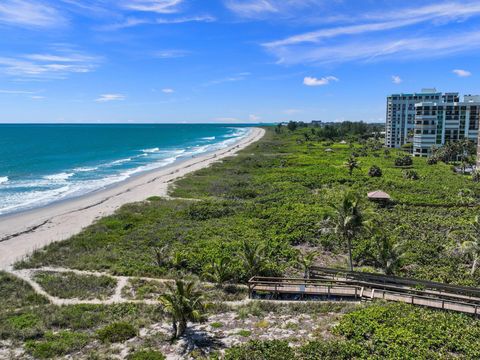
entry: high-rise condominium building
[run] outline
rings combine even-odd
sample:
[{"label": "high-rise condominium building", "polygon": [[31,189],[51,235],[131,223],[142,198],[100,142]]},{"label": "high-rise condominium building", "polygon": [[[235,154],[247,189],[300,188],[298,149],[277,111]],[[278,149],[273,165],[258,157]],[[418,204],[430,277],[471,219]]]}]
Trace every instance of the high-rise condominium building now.
[{"label": "high-rise condominium building", "polygon": [[387,110],[385,143],[387,147],[398,148],[407,143],[413,143],[413,155],[418,156],[426,156],[430,153],[433,146],[441,146],[448,142],[458,141],[464,139],[469,139],[478,143],[478,150],[480,154],[479,126],[480,118],[480,96],[466,95],[462,103],[458,93],[444,93],[438,92],[434,89],[423,89],[420,93],[404,94],[393,94],[387,98]]},{"label": "high-rise condominium building", "polygon": [[387,104],[385,144],[387,147],[398,148],[407,143],[413,141],[414,130],[415,126],[415,104],[420,102],[429,101],[440,101],[442,98],[442,93],[436,91],[436,89],[423,89],[420,93],[400,94],[393,94],[387,98]]},{"label": "high-rise condominium building", "polygon": [[415,104],[415,125],[413,143],[413,154],[416,156],[427,156],[431,151],[432,147],[444,145],[449,142],[453,142],[468,139],[477,143],[479,134],[480,106],[480,96],[476,96],[466,95],[463,102],[459,102],[458,97],[445,97],[442,102],[430,101],[426,101]]}]

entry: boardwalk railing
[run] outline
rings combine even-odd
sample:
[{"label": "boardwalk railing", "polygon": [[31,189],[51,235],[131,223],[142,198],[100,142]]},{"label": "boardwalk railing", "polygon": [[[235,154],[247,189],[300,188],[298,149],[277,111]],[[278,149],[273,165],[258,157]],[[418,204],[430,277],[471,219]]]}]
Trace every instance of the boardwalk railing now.
[{"label": "boardwalk railing", "polygon": [[[407,303],[415,305],[460,312],[480,316],[480,297],[470,295],[476,294],[478,289],[452,286],[443,284],[420,281],[421,284],[428,283],[429,290],[417,290],[418,284],[414,279],[395,278],[390,281],[385,277],[380,276],[384,281],[378,281],[378,277],[374,277],[373,281],[368,281],[368,277],[361,276],[357,279],[351,277],[359,273],[344,272],[331,269],[327,269],[335,273],[336,277],[325,277],[310,279],[263,277],[252,277],[249,282],[249,294],[251,298],[260,298],[294,300],[305,299],[317,299],[344,300],[348,299],[355,300],[367,300],[380,299]],[[415,283],[408,285],[395,279],[407,280]],[[455,287],[454,291],[461,289],[461,291],[450,293],[447,288]],[[345,273],[349,273],[350,279],[345,278]],[[315,276],[320,276],[317,272]],[[339,274],[344,276],[340,278]]]},{"label": "boardwalk railing", "polygon": [[334,269],[319,267],[313,267],[310,272],[311,278],[322,278],[329,277],[336,279],[358,280],[385,286],[390,285],[397,286],[405,286],[411,288],[430,290],[452,294],[470,296],[480,299],[480,288],[461,286],[447,284],[429,281],[393,276],[369,273],[351,271],[339,269]]}]

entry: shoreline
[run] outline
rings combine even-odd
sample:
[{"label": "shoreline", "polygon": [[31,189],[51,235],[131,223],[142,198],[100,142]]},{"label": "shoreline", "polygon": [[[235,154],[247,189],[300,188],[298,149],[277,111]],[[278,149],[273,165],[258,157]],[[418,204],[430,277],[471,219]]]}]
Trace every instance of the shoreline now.
[{"label": "shoreline", "polygon": [[77,198],[65,200],[43,207],[0,217],[0,270],[8,270],[16,262],[32,252],[53,242],[65,240],[74,235],[100,218],[111,215],[119,208],[128,203],[143,201],[152,196],[167,197],[170,183],[190,173],[208,166],[219,160],[232,155],[264,137],[265,130],[260,128],[252,128],[248,135],[226,148],[211,152],[164,167],[147,172],[101,190],[96,191]]}]

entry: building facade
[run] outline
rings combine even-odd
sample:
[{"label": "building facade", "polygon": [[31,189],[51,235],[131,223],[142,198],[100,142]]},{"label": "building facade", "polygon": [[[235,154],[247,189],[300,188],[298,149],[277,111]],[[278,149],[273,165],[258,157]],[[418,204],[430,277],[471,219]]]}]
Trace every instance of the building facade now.
[{"label": "building facade", "polygon": [[385,146],[393,148],[398,148],[407,143],[413,141],[414,130],[415,126],[415,104],[420,102],[429,101],[441,101],[442,97],[442,93],[436,91],[436,89],[423,89],[420,93],[402,94],[393,94],[387,98],[387,111],[386,118],[385,141]]},{"label": "building facade", "polygon": [[431,153],[432,147],[438,147],[450,142],[455,142],[467,139],[477,143],[479,134],[480,108],[480,96],[473,96],[469,95],[465,96],[463,102],[459,102],[458,94],[447,94],[442,97],[442,102],[423,102],[415,104],[415,125],[413,143],[413,156],[427,156]]}]

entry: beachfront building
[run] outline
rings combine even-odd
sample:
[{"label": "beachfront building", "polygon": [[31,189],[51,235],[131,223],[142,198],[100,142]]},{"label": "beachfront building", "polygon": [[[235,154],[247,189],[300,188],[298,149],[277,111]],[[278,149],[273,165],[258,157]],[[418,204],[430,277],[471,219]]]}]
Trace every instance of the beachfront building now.
[{"label": "beachfront building", "polygon": [[387,97],[386,129],[385,130],[385,146],[392,148],[399,148],[405,144],[413,141],[414,130],[415,126],[415,104],[420,102],[429,101],[441,101],[443,95],[435,89],[422,89],[421,93],[399,94],[394,94]]},{"label": "beachfront building", "polygon": [[415,104],[415,118],[413,142],[413,156],[427,156],[431,153],[432,147],[438,147],[450,142],[454,142],[467,139],[477,143],[479,134],[480,106],[480,96],[465,95],[463,102],[459,102],[458,93],[444,94],[439,101],[424,101]]}]

